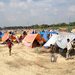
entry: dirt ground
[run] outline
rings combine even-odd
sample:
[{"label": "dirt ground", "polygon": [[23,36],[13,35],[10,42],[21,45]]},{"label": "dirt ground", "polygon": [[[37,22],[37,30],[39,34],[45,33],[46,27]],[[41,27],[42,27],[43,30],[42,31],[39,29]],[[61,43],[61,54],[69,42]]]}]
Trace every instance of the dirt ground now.
[{"label": "dirt ground", "polygon": [[43,52],[45,53],[40,53],[36,52],[37,49],[41,50],[42,49],[43,51],[43,48],[30,48],[23,46],[25,45],[19,44],[15,44],[12,49],[12,54],[13,55],[9,56],[8,48],[5,46],[0,45],[0,75],[75,75],[75,56],[73,56],[73,59],[65,60],[65,58],[59,54],[55,55],[57,56],[57,61],[53,63],[50,61],[50,53],[47,53]]}]

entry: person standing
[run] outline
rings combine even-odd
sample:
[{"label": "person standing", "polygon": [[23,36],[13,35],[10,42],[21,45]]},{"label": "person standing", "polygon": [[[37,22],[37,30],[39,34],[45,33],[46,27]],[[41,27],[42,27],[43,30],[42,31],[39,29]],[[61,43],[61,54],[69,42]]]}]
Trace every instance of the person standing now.
[{"label": "person standing", "polygon": [[67,50],[66,55],[66,59],[70,58],[70,52],[72,48],[72,43],[71,45],[70,39],[67,39],[67,48],[66,46]]},{"label": "person standing", "polygon": [[22,41],[25,37],[27,34],[27,32],[25,30],[19,38],[19,42],[23,42]]},{"label": "person standing", "polygon": [[51,44],[50,47],[51,51],[50,49],[51,55],[51,62],[56,62],[55,51],[56,53],[56,46]]},{"label": "person standing", "polygon": [[9,56],[11,56],[11,52],[13,44],[11,40],[9,38],[8,40],[7,38],[6,43],[9,49]]},{"label": "person standing", "polygon": [[75,38],[72,40],[72,45],[74,51],[75,49]]}]

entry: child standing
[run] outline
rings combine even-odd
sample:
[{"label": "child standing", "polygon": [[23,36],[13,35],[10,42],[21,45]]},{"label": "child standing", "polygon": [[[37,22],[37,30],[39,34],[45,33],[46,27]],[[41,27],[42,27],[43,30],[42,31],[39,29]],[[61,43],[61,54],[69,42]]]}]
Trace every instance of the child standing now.
[{"label": "child standing", "polygon": [[9,38],[8,40],[7,38],[6,43],[9,49],[9,54],[11,57],[11,51],[13,44],[11,40]]}]

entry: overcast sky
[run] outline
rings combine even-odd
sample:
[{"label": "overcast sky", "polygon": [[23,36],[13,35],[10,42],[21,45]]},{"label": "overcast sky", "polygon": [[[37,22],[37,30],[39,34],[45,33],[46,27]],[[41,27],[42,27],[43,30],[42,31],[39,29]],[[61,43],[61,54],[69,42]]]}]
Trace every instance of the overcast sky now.
[{"label": "overcast sky", "polygon": [[15,25],[22,26],[20,25],[25,26],[26,24],[26,26],[34,24],[53,24],[65,22],[67,23],[71,21],[75,21],[75,0],[0,0],[0,27],[3,26],[17,26]]}]

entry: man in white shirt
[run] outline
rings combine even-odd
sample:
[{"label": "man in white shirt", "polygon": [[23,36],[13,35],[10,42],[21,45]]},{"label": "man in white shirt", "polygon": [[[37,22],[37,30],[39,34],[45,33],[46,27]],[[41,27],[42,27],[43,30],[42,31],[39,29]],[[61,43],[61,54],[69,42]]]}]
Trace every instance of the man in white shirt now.
[{"label": "man in white shirt", "polygon": [[70,56],[70,52],[72,48],[72,43],[71,45],[70,39],[67,39],[67,47],[66,58],[68,59]]}]

